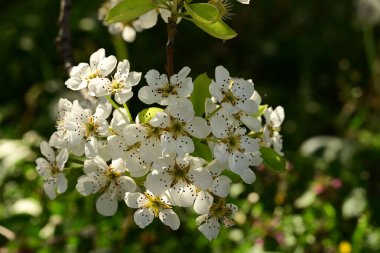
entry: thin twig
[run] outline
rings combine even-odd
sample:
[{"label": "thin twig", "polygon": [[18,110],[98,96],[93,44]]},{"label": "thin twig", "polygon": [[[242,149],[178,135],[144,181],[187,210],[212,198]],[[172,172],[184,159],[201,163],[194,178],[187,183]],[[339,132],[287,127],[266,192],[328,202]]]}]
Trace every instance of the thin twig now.
[{"label": "thin twig", "polygon": [[171,17],[170,17],[168,21],[167,28],[168,39],[166,47],[166,53],[167,59],[166,66],[165,66],[168,77],[172,76],[174,73],[174,43],[175,37],[177,33],[177,28],[176,19]]},{"label": "thin twig", "polygon": [[58,22],[59,28],[59,32],[57,37],[56,40],[57,49],[59,53],[62,57],[64,62],[64,66],[67,72],[69,73],[73,65],[73,59],[71,49],[71,41],[70,22],[71,4],[71,0],[61,0],[60,10],[60,14]]}]

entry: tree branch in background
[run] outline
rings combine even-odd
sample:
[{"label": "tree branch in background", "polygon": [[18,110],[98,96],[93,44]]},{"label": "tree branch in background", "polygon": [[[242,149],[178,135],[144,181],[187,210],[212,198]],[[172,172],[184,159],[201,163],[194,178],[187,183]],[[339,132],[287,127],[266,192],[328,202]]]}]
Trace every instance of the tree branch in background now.
[{"label": "tree branch in background", "polygon": [[63,58],[64,66],[68,74],[73,64],[73,59],[71,49],[71,40],[70,23],[71,1],[72,0],[61,0],[60,10],[60,14],[58,22],[59,28],[59,32],[57,37],[56,40],[57,49],[59,53],[62,57]]}]

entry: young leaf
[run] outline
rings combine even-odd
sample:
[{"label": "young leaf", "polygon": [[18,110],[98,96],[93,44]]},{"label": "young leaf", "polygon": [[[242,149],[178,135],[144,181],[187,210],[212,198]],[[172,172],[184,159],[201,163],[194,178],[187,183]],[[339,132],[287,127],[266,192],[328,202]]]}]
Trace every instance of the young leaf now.
[{"label": "young leaf", "polygon": [[110,23],[119,22],[129,22],[137,18],[143,14],[149,11],[154,9],[156,7],[151,0],[124,0],[112,8],[109,12],[106,18],[106,21]]},{"label": "young leaf", "polygon": [[193,19],[199,22],[204,23],[211,23],[216,22],[219,16],[219,12],[217,8],[213,5],[206,3],[187,4],[185,1],[184,5],[187,11]]},{"label": "young leaf", "polygon": [[285,171],[286,166],[286,162],[285,159],[272,149],[267,147],[260,147],[260,151],[262,155],[264,165],[269,168],[276,171]]},{"label": "young leaf", "polygon": [[204,73],[200,75],[194,80],[194,88],[192,93],[190,97],[191,102],[193,103],[195,114],[197,116],[202,116],[202,115],[205,111],[205,104],[206,98],[211,97],[209,90],[209,86],[211,82],[211,79],[206,75],[208,74]]},{"label": "young leaf", "polygon": [[225,23],[219,18],[215,22],[211,23],[203,23],[198,21],[194,19],[191,19],[192,22],[201,29],[210,35],[214,37],[219,39],[226,40],[234,38],[237,34],[234,30]]},{"label": "young leaf", "polygon": [[138,114],[139,120],[140,123],[145,124],[149,122],[157,113],[163,111],[163,109],[162,108],[154,107],[150,107],[152,108],[147,108],[143,110]]},{"label": "young leaf", "polygon": [[194,156],[200,157],[210,162],[212,159],[212,154],[210,149],[207,144],[205,144],[199,141],[200,140],[195,140],[194,142],[194,146],[195,148],[193,153],[191,154]]}]

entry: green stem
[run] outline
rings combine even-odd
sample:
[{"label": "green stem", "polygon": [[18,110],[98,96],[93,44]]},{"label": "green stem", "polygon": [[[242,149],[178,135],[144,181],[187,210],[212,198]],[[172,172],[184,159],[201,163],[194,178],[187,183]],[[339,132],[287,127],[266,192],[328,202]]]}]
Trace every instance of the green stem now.
[{"label": "green stem", "polygon": [[113,99],[109,96],[105,96],[106,98],[116,110],[118,110],[126,121],[130,121],[129,120],[128,116],[123,113],[120,109],[120,108]]},{"label": "green stem", "polygon": [[132,123],[134,122],[129,109],[126,103],[123,103],[123,106],[127,113],[128,119],[129,117],[129,122]]},{"label": "green stem", "polygon": [[124,40],[123,40],[121,36],[111,36],[113,37],[112,41],[114,49],[115,49],[116,55],[118,59],[128,59],[128,52],[127,45]]},{"label": "green stem", "polygon": [[223,107],[220,106],[218,107],[208,115],[204,118],[207,120],[209,119]]},{"label": "green stem", "polygon": [[363,37],[366,55],[367,60],[370,70],[375,88],[380,92],[380,84],[376,68],[378,58],[375,38],[374,33],[373,25],[363,24]]}]

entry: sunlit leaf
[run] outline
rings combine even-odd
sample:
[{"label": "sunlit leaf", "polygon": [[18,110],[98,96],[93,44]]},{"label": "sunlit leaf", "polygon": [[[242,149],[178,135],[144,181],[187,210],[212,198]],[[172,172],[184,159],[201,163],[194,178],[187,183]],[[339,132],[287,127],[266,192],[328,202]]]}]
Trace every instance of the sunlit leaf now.
[{"label": "sunlit leaf", "polygon": [[267,147],[260,147],[260,151],[262,155],[264,165],[269,168],[276,171],[285,171],[286,167],[286,163],[285,159],[272,149]]},{"label": "sunlit leaf", "polygon": [[197,26],[204,31],[210,35],[214,37],[219,39],[226,40],[234,38],[237,34],[235,31],[220,19],[212,23],[203,23],[193,19],[191,21]]},{"label": "sunlit leaf", "polygon": [[190,4],[184,3],[184,5],[187,11],[193,19],[199,22],[204,23],[211,23],[215,22],[218,18],[219,16],[219,12],[217,8],[213,5],[206,3],[200,3]]},{"label": "sunlit leaf", "polygon": [[163,109],[162,108],[154,107],[150,107],[152,108],[147,108],[143,110],[138,114],[139,120],[140,123],[145,124],[149,122],[157,113],[163,111]]},{"label": "sunlit leaf", "polygon": [[200,75],[194,80],[194,89],[190,97],[191,102],[192,102],[194,107],[195,115],[200,116],[205,112],[205,104],[206,98],[211,97],[209,90],[209,86],[211,82],[211,79],[206,75],[208,74],[204,73]]},{"label": "sunlit leaf", "polygon": [[199,141],[200,140],[195,140],[194,143],[195,150],[194,151],[192,154],[194,156],[200,157],[206,160],[207,161],[211,161],[212,159],[212,154],[210,149],[208,145]]},{"label": "sunlit leaf", "polygon": [[151,0],[124,0],[112,8],[109,12],[106,18],[106,21],[110,23],[119,22],[129,22],[137,18],[143,14],[149,11],[154,9],[156,7]]}]

